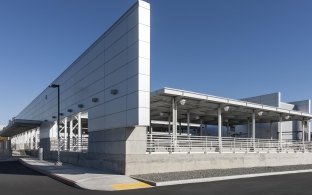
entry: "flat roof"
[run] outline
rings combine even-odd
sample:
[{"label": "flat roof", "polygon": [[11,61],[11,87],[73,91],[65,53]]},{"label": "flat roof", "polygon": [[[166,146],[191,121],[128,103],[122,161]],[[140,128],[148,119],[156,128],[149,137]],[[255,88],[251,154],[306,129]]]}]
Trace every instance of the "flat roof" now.
[{"label": "flat roof", "polygon": [[41,121],[33,120],[16,119],[12,120],[8,126],[2,129],[4,130],[0,131],[0,136],[7,137],[11,137],[18,134],[22,133],[35,128],[39,127],[41,123]]},{"label": "flat roof", "polygon": [[261,116],[256,115],[256,119],[257,123],[278,122],[281,115],[283,116],[283,121],[289,121],[308,120],[312,119],[312,114],[304,112],[284,109],[276,107],[239,100],[215,96],[177,89],[169,88],[162,88],[151,93],[151,120],[167,120],[169,115],[172,111],[172,98],[175,97],[178,102],[181,98],[186,100],[185,105],[178,105],[178,121],[184,122],[186,119],[186,115],[189,111],[193,116],[193,121],[195,116],[204,122],[204,123],[217,124],[217,111],[218,107],[222,107],[229,106],[229,110],[226,112],[222,110],[223,119],[228,121],[232,124],[243,124],[249,121],[253,112],[262,112]]}]

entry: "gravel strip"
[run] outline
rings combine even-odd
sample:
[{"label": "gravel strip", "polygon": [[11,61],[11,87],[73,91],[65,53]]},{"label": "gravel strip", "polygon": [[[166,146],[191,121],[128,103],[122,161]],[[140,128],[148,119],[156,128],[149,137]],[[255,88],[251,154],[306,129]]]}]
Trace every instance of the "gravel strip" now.
[{"label": "gravel strip", "polygon": [[275,172],[288,171],[301,170],[312,169],[312,164],[308,164],[310,165],[292,165],[288,166],[266,167],[257,167],[245,168],[223,169],[214,169],[204,170],[190,171],[178,172],[160,173],[146,174],[138,175],[134,175],[132,176],[139,179],[148,180],[154,182],[159,182],[170,181],[181,180],[194,179],[205,178],[216,177],[225,176],[240,175],[251,174],[262,173]]}]

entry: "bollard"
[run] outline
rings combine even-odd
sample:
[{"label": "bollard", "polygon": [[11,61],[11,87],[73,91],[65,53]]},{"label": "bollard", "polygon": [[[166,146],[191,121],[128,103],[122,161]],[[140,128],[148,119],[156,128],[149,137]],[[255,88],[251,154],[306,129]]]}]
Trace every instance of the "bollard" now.
[{"label": "bollard", "polygon": [[43,148],[39,148],[38,153],[38,158],[41,162],[43,159]]}]

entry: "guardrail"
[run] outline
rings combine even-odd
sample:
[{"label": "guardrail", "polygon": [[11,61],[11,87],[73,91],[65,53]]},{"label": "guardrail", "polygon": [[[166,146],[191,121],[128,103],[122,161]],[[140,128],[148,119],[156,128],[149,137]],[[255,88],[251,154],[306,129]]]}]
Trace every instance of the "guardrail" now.
[{"label": "guardrail", "polygon": [[[79,152],[87,152],[88,150],[88,137],[79,137],[75,138],[76,137],[68,139],[62,138],[60,138],[60,151],[64,151]],[[52,141],[51,139],[51,150],[53,151],[57,151],[58,149],[58,141],[57,139],[53,139]]]},{"label": "guardrail", "polygon": [[284,140],[281,142],[275,139],[260,139],[244,138],[226,137],[222,137],[220,145],[218,137],[214,136],[207,136],[177,135],[175,139],[172,134],[155,133],[147,134],[147,153],[211,153],[220,152],[224,153],[228,152],[233,153],[252,153],[256,152],[260,153],[279,152],[287,152],[291,153],[300,152],[312,152],[312,146],[311,142],[304,142],[296,140]]}]

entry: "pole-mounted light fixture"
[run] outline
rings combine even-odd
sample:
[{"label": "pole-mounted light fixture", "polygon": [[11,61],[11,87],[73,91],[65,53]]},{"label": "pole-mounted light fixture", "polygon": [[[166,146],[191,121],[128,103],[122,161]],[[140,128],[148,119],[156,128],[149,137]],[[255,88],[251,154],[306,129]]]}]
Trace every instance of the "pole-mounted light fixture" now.
[{"label": "pole-mounted light fixture", "polygon": [[58,133],[57,131],[58,141],[58,151],[57,151],[58,153],[56,165],[58,166],[62,166],[62,162],[60,160],[60,85],[56,84],[51,84],[50,83],[49,88],[57,88],[57,127]]}]

